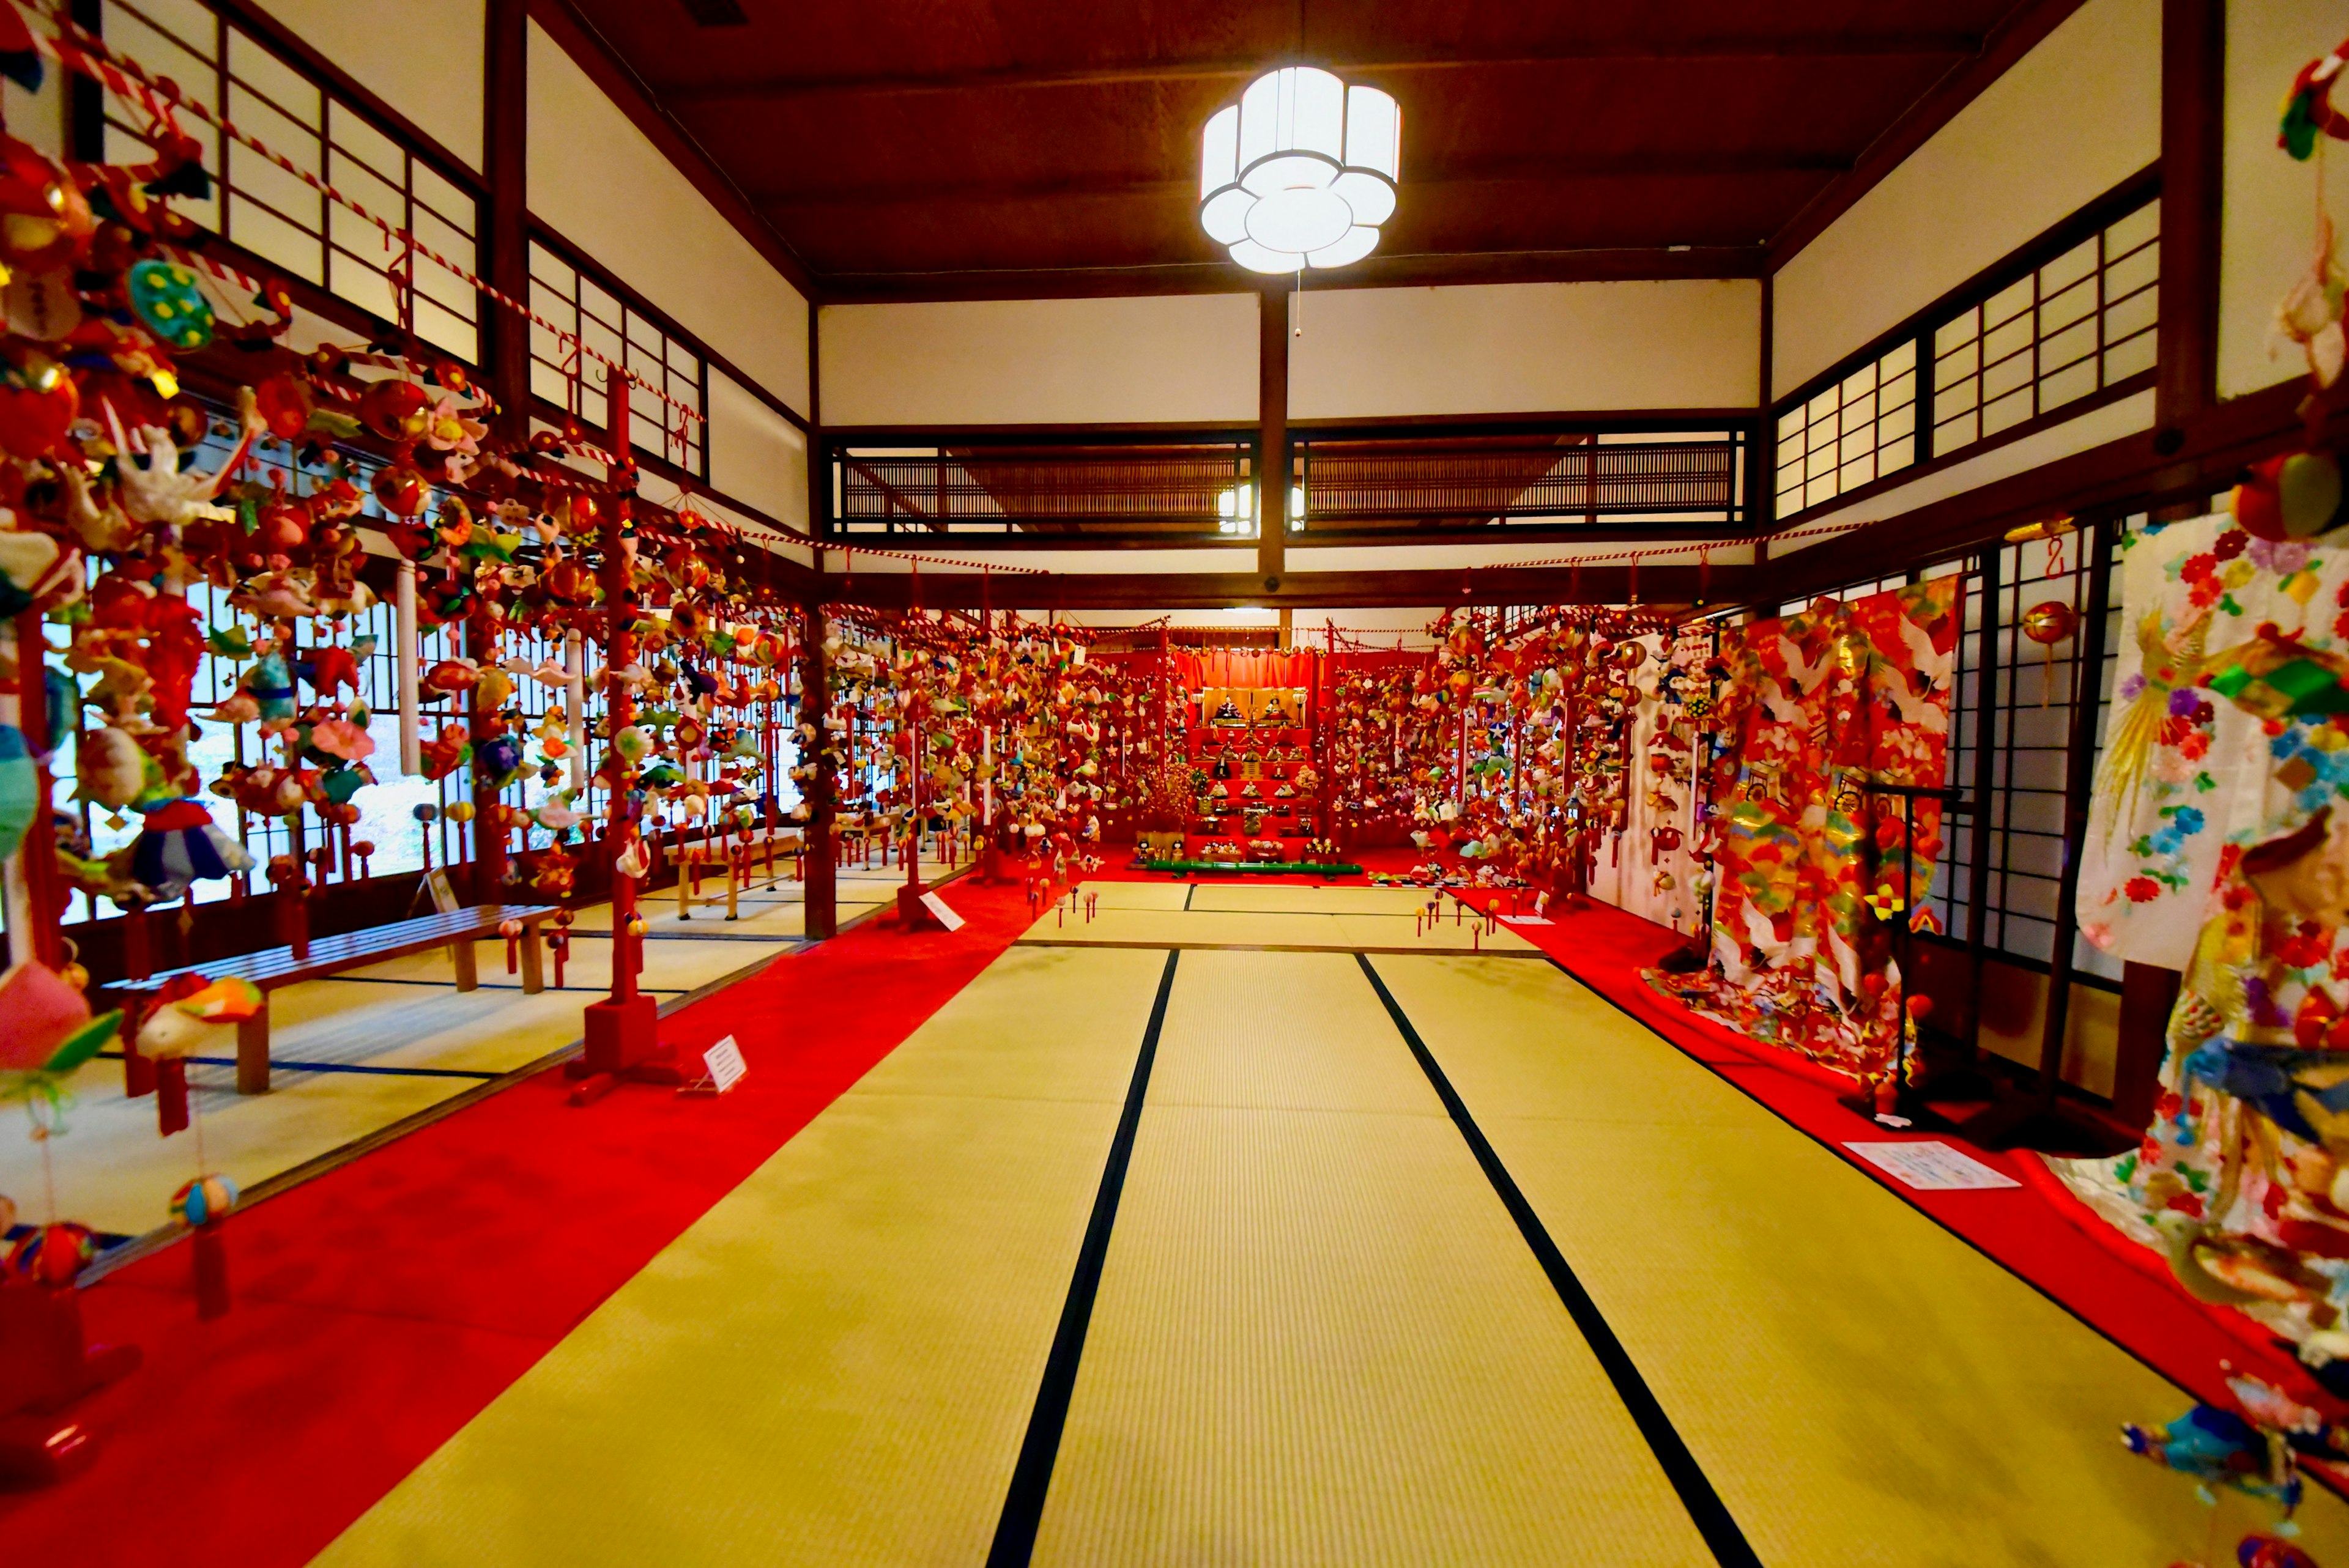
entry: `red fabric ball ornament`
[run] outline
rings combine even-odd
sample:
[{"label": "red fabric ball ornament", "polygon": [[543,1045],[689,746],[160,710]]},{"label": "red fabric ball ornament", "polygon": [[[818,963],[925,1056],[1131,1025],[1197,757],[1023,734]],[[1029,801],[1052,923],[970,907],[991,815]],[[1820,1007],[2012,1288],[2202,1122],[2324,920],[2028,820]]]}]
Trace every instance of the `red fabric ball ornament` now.
[{"label": "red fabric ball ornament", "polygon": [[427,426],[429,400],[423,389],[414,383],[400,379],[388,379],[372,383],[360,398],[359,410],[362,422],[376,434],[389,440],[411,440],[420,438]]},{"label": "red fabric ball ornament", "polygon": [[11,456],[29,459],[41,458],[60,443],[79,410],[78,390],[72,377],[59,371],[49,387],[26,387],[0,388],[0,446]]},{"label": "red fabric ball ornament", "polygon": [[388,512],[399,517],[415,517],[423,511],[428,494],[427,486],[421,475],[415,469],[403,465],[391,465],[378,469],[373,478],[370,487],[376,498]]},{"label": "red fabric ball ornament", "polygon": [[37,1284],[57,1288],[68,1287],[86,1265],[96,1257],[97,1246],[94,1233],[86,1226],[64,1222],[36,1229],[18,1240],[6,1257],[7,1271]]},{"label": "red fabric ball ornament", "polygon": [[2291,537],[2285,526],[2280,477],[2285,459],[2276,457],[2251,466],[2250,478],[2231,493],[2230,510],[2238,525],[2248,534],[2265,540],[2279,541]]},{"label": "red fabric ball ornament", "polygon": [[2025,635],[2033,642],[2049,647],[2070,637],[2077,627],[2077,614],[2068,603],[2050,599],[2033,606],[2025,614],[2022,624]]},{"label": "red fabric ball ornament", "polygon": [[295,440],[305,434],[315,407],[315,398],[308,386],[294,375],[282,373],[264,379],[254,389],[256,412],[272,435],[283,440]]}]

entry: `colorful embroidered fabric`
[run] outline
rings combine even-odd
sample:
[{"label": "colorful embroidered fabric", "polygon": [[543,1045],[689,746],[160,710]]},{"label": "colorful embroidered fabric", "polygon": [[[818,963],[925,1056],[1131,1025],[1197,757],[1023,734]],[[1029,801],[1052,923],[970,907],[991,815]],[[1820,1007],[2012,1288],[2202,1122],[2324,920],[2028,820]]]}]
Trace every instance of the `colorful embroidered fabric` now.
[{"label": "colorful embroidered fabric", "polygon": [[1944,779],[1952,660],[1958,628],[1956,579],[1945,578],[1845,603],[1822,600],[1801,614],[1731,631],[1723,649],[1731,672],[1719,722],[1737,741],[1724,755],[1713,789],[1720,830],[1711,967],[1694,975],[1651,975],[1651,984],[1744,1031],[1868,1079],[1887,1074],[1897,1050],[1899,1002],[1890,954],[1891,921],[1930,922],[1924,900],[1941,846],[1938,802],[1914,801],[1912,844],[1901,798],[1870,791],[1870,784],[1939,788]]},{"label": "colorful embroidered fabric", "polygon": [[[2273,594],[2248,548],[2252,542],[2222,515],[2147,529],[2124,540],[2121,627],[2113,704],[2099,762],[2075,906],[2082,934],[2091,944],[2125,959],[2183,971],[2191,957],[2208,907],[2239,768],[2248,762],[2255,775],[2265,771],[2255,717],[2198,683],[2205,673],[2214,625],[2222,639],[2247,632],[2245,594],[2261,603]],[[2274,546],[2261,546],[2260,560],[2275,562]],[[2289,620],[2297,624],[2300,606],[2288,603]]]},{"label": "colorful embroidered fabric", "polygon": [[[2349,1371],[2349,947],[2342,927],[2302,917],[2313,888],[2336,897],[2349,869],[2349,539],[2273,542],[2249,539],[2222,516],[2146,530],[2127,555],[2123,624],[2139,630],[2127,660],[2092,819],[2107,835],[2092,842],[2078,913],[2107,948],[2153,963],[2178,953],[2180,929],[2196,932],[2174,964],[2187,973],[2170,1020],[2156,1119],[2137,1149],[2114,1160],[2048,1161],[2072,1190],[2127,1234],[2161,1252],[2196,1295],[2232,1305],[2294,1341],[2327,1380]],[[2302,867],[2299,881],[2255,882],[2260,867],[2281,854]]]}]

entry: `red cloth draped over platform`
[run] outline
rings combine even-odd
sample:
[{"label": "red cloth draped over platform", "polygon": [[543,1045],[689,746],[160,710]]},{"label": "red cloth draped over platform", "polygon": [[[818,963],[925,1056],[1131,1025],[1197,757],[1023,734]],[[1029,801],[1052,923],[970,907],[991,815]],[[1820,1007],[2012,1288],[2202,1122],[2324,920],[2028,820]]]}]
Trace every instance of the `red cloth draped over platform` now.
[{"label": "red cloth draped over platform", "polygon": [[1307,651],[1226,650],[1177,651],[1172,655],[1176,681],[1188,689],[1233,687],[1245,689],[1307,686],[1312,682],[1313,655]]},{"label": "red cloth draped over platform", "polygon": [[1425,651],[1381,650],[1344,651],[1328,656],[1312,650],[1175,650],[1170,655],[1175,682],[1186,689],[1222,688],[1253,689],[1308,686],[1311,682],[1313,663],[1317,657],[1332,657],[1339,671],[1380,670],[1427,663],[1432,655]]}]

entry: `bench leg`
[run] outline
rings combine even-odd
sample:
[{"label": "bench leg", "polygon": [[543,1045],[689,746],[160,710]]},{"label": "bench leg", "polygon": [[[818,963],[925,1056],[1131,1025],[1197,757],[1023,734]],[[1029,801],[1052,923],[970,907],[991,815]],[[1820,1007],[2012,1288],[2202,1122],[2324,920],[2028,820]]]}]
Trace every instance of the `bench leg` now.
[{"label": "bench leg", "polygon": [[269,1093],[271,1083],[269,1000],[264,993],[261,1006],[251,1017],[239,1022],[237,1028],[237,1091],[244,1096]]},{"label": "bench leg", "polygon": [[460,992],[471,992],[478,987],[478,967],[474,943],[470,937],[452,944],[451,954],[456,979],[456,988]]},{"label": "bench leg", "polygon": [[525,994],[537,994],[544,989],[543,944],[539,923],[532,923],[524,925],[520,941],[522,987]]}]

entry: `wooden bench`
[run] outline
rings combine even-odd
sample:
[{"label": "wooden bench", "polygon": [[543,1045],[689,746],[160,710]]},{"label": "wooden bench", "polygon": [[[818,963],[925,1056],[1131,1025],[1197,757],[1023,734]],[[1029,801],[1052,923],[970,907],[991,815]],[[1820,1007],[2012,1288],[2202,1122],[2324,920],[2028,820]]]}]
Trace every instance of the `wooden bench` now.
[{"label": "wooden bench", "polygon": [[[523,992],[536,994],[545,988],[542,924],[561,912],[554,906],[480,905],[309,941],[305,951],[281,946],[109,985],[104,988],[127,999],[152,995],[169,981],[188,975],[213,980],[237,976],[252,983],[263,992],[263,1005],[253,1017],[238,1025],[237,1089],[242,1094],[266,1093],[270,1087],[268,993],[275,989],[441,946],[450,947],[458,991],[472,991],[480,985],[473,943],[479,936],[494,935],[509,919],[522,923],[519,956]],[[126,1057],[136,1056],[133,1041],[125,1038]]]}]

